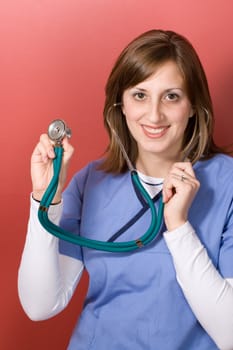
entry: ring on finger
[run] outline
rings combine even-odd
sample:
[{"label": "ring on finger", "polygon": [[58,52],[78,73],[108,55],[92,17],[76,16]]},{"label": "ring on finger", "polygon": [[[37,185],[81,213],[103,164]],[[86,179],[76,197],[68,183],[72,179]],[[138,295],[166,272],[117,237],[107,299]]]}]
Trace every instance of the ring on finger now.
[{"label": "ring on finger", "polygon": [[182,182],[187,179],[182,173],[181,178],[181,180]]}]

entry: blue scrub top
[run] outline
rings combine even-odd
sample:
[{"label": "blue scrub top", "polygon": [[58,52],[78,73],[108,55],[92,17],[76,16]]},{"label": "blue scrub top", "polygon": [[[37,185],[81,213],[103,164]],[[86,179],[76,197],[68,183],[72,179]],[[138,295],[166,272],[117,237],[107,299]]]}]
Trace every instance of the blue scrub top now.
[{"label": "blue scrub top", "polygon": [[[177,281],[172,258],[161,233],[167,229],[163,227],[158,238],[149,245],[131,253],[115,253],[103,252],[80,247],[60,240],[60,253],[82,260],[89,275],[89,287],[82,313],[73,333],[68,349],[73,350],[158,350],[211,350],[218,349],[212,340],[200,325],[189,306]],[[88,238],[106,241],[140,211],[144,205],[135,192],[129,172],[117,176],[98,170],[100,160],[91,163],[75,175],[64,193],[64,209],[61,223],[61,227]],[[223,155],[217,155],[211,159],[197,162],[194,167],[195,173],[201,184],[200,188],[189,211],[189,220],[208,252],[210,258],[223,277],[233,278],[233,158]],[[136,239],[144,233],[150,224],[150,213],[147,209],[144,214],[119,237],[116,241],[127,241]]]}]

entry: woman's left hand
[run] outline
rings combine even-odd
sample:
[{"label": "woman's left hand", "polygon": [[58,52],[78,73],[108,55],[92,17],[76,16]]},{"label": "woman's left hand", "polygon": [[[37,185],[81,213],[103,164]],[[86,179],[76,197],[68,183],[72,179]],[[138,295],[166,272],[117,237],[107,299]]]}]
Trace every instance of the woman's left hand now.
[{"label": "woman's left hand", "polygon": [[167,176],[164,181],[163,188],[163,201],[165,205],[164,208],[164,217],[166,226],[169,231],[173,230],[184,224],[187,220],[188,216],[188,212],[192,202],[200,186],[200,182],[196,179],[191,163],[189,162],[177,162],[179,163],[174,163]]}]

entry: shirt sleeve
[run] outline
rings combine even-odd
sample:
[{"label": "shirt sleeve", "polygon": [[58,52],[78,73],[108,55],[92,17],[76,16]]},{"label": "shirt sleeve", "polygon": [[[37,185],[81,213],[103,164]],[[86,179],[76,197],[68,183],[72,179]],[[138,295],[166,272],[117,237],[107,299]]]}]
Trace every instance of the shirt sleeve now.
[{"label": "shirt sleeve", "polygon": [[[59,254],[58,247],[59,240],[47,232],[41,225],[38,219],[37,215],[39,204],[31,198],[31,205],[27,236],[20,264],[18,276],[18,292],[21,303],[26,313],[34,321],[46,319],[53,316],[65,308],[72,296],[81,276],[83,269],[83,263],[79,260]],[[62,204],[50,206],[48,216],[53,223],[58,224],[61,216],[62,208]]]},{"label": "shirt sleeve", "polygon": [[233,293],[232,280],[226,281],[212,263],[205,248],[200,241],[191,225],[187,222],[181,227],[173,231],[163,233],[165,240],[173,258],[177,279],[190,306],[200,323],[206,331],[216,343],[221,350],[233,350],[233,319],[232,315],[233,305]]},{"label": "shirt sleeve", "polygon": [[233,278],[233,265],[232,261],[233,253],[233,199],[230,206],[230,207],[228,211],[228,215],[226,221],[222,236],[220,251],[219,258],[219,262],[218,267],[220,272],[224,277],[229,278]]}]

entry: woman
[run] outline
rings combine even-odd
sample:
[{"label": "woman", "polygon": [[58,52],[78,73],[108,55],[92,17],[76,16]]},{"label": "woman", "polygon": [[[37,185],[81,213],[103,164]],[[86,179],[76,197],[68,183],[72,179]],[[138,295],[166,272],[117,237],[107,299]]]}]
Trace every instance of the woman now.
[{"label": "woman", "polygon": [[137,171],[141,182],[157,205],[161,190],[164,204],[164,221],[157,239],[133,253],[108,253],[81,247],[62,241],[48,234],[40,225],[37,218],[38,204],[52,176],[53,147],[47,135],[42,135],[32,155],[31,168],[33,188],[28,233],[19,271],[19,293],[22,305],[30,318],[34,320],[46,319],[58,313],[66,306],[73,294],[84,268],[89,272],[89,287],[82,313],[71,339],[68,349],[143,349],[184,350],[233,349],[233,266],[232,262],[233,246],[233,159],[215,145],[213,139],[213,110],[206,77],[198,57],[190,43],[182,36],[170,31],[153,30],[143,34],[134,40],[124,49],[113,68],[107,83],[104,122],[109,134],[110,142],[104,159],[92,162],[74,176],[67,189],[62,193],[68,166],[73,150],[67,139],[63,140],[64,154],[59,186],[49,213],[51,220],[75,234],[104,241],[127,241],[135,239],[146,231],[150,221],[150,214],[143,200],[135,190],[127,166],[129,161]]}]

